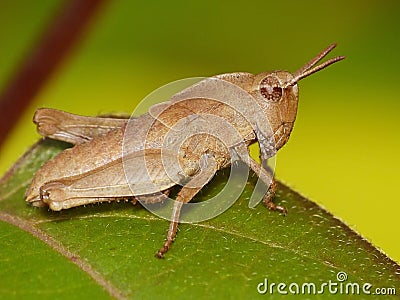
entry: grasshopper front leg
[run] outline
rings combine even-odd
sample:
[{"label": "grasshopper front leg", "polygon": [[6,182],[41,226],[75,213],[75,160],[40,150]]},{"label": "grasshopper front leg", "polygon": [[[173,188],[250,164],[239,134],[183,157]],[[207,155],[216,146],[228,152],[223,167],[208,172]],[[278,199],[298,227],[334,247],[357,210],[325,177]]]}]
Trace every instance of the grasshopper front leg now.
[{"label": "grasshopper front leg", "polygon": [[273,211],[278,211],[285,215],[287,214],[287,210],[284,206],[276,205],[272,200],[276,193],[277,188],[277,184],[275,179],[272,173],[258,164],[255,160],[250,157],[249,158],[249,166],[265,184],[269,185],[269,188],[267,192],[263,198],[264,203],[267,208]]},{"label": "grasshopper front leg", "polygon": [[263,200],[264,203],[267,208],[274,211],[278,211],[285,215],[287,214],[287,210],[284,206],[276,205],[272,200],[274,198],[277,188],[277,184],[273,175],[271,171],[264,168],[260,165],[252,158],[250,156],[248,152],[244,153],[237,148],[236,147],[236,152],[241,160],[245,162],[256,174],[265,184],[269,187],[267,193],[264,195]]}]

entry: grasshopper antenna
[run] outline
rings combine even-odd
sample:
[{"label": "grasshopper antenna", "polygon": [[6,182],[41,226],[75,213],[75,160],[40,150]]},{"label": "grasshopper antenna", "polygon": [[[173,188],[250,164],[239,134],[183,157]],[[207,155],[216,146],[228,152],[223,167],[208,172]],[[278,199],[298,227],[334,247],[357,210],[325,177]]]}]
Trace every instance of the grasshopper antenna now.
[{"label": "grasshopper antenna", "polygon": [[329,46],[321,52],[315,57],[307,63],[301,68],[293,74],[293,79],[289,81],[286,85],[286,87],[291,86],[295,84],[300,80],[310,75],[323,69],[332,64],[344,59],[345,57],[346,56],[341,56],[335,57],[321,64],[316,66],[313,69],[312,67],[316,64],[335,48],[337,44],[335,43]]}]

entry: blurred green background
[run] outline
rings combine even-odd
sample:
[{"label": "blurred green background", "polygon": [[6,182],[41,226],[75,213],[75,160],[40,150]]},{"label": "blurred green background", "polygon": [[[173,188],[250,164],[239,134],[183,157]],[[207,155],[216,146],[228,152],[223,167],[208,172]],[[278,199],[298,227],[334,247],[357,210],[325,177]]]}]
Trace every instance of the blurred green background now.
[{"label": "blurred green background", "polygon": [[[130,112],[148,94],[162,85],[186,77],[207,76],[236,71],[259,72],[276,69],[294,71],[332,42],[337,42],[338,46],[331,55],[346,55],[348,59],[300,82],[300,99],[298,117],[290,141],[279,153],[277,159],[277,178],[323,206],[397,261],[400,262],[398,213],[400,209],[399,196],[395,189],[399,178],[399,99],[398,92],[400,40],[399,1],[335,1],[195,1],[111,1],[105,4],[93,20],[84,37],[71,54],[63,63],[23,116],[0,151],[0,174],[4,173],[29,146],[39,138],[31,121],[35,108],[50,107],[88,115],[116,112]],[[0,1],[0,82],[3,86],[62,2],[53,0],[31,1]]]}]

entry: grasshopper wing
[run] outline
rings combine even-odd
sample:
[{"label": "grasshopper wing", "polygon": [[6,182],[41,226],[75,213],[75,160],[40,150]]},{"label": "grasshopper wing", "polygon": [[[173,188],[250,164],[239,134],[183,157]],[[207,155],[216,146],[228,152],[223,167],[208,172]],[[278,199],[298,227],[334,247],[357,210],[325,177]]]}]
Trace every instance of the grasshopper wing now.
[{"label": "grasshopper wing", "polygon": [[112,130],[123,127],[127,123],[127,119],[110,118],[102,117],[90,117],[73,114],[58,110],[45,108],[41,108],[36,111],[34,116],[33,121],[37,126],[37,130],[42,136],[75,144],[86,142],[94,138],[105,134]]}]

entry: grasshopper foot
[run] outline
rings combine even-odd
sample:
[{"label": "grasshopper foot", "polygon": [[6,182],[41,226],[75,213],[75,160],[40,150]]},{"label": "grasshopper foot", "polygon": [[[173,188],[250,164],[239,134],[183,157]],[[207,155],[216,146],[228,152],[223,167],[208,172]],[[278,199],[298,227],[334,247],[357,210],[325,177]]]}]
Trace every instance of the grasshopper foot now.
[{"label": "grasshopper foot", "polygon": [[155,255],[157,258],[162,259],[164,258],[164,254],[169,250],[165,247],[161,247],[163,248],[159,249]]},{"label": "grasshopper foot", "polygon": [[[164,258],[165,253],[169,250],[176,236],[177,232],[178,222],[176,221],[171,221],[165,241],[164,245],[159,249],[155,256],[160,259]],[[178,213],[180,212],[180,208],[182,204],[181,202],[175,202],[179,204],[178,205],[179,209],[178,208]]]},{"label": "grasshopper foot", "polygon": [[275,204],[272,200],[274,197],[277,189],[277,185],[275,180],[273,180],[267,193],[264,197],[263,201],[265,205],[268,209],[273,211],[277,211],[281,212],[285,217],[287,213],[287,209],[285,207],[278,205]]},{"label": "grasshopper foot", "polygon": [[165,244],[159,249],[155,255],[157,258],[162,259],[163,259],[165,254],[169,249],[171,247],[172,241],[170,240],[166,240]]},{"label": "grasshopper foot", "polygon": [[269,201],[265,201],[264,203],[268,209],[274,211],[278,211],[282,213],[285,217],[287,214],[287,209],[283,206],[277,205],[270,200]]}]

